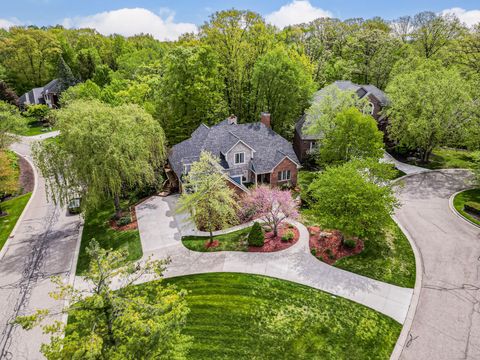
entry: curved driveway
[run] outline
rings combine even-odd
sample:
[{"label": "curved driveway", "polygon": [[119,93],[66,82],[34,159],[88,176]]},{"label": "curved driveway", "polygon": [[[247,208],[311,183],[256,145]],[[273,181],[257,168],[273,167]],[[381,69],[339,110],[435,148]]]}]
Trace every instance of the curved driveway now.
[{"label": "curved driveway", "polygon": [[[47,201],[44,180],[35,168],[36,184],[33,194],[18,223],[15,231],[7,241],[0,254],[0,359],[40,359],[44,357],[40,355],[40,345],[49,340],[49,336],[42,334],[42,330],[37,327],[30,331],[26,331],[10,323],[16,316],[30,314],[36,310],[48,308],[54,314],[49,321],[62,320],[62,316],[59,312],[63,306],[63,301],[56,301],[50,298],[49,293],[56,289],[49,278],[54,275],[62,276],[67,282],[77,260],[75,254],[81,221],[79,216],[68,216],[66,210]],[[31,144],[35,141],[57,135],[54,132],[38,136],[21,138],[20,142],[13,144],[11,148],[31,162]]]},{"label": "curved driveway", "polygon": [[413,322],[400,358],[405,359],[433,359],[437,360],[468,359],[480,359],[480,277],[480,229],[459,218],[449,207],[449,198],[456,192],[468,187],[471,176],[469,172],[464,170],[444,170],[418,174],[405,178],[405,186],[399,190],[399,197],[403,206],[396,211],[396,218],[409,234],[416,244],[423,262],[423,277],[417,309],[413,316]]}]

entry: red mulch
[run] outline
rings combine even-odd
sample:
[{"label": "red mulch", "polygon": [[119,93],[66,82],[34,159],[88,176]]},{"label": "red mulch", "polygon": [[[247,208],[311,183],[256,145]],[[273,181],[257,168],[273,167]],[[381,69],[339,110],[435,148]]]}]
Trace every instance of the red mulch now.
[{"label": "red mulch", "polygon": [[210,242],[210,240],[207,240],[204,245],[206,249],[210,248],[214,248],[219,246],[220,242],[217,240],[212,241],[214,242]]},{"label": "red mulch", "polygon": [[[265,233],[265,239],[263,247],[257,247],[249,246],[248,251],[251,252],[273,252],[283,250],[293,245],[298,241],[299,237],[299,230],[295,227],[289,228],[287,224],[281,224],[278,230],[278,234],[275,238],[272,231]],[[290,229],[294,234],[294,238],[292,240],[285,242],[281,240],[282,235]]]},{"label": "red mulch", "polygon": [[[342,258],[358,254],[362,252],[364,247],[364,244],[362,240],[355,238],[356,246],[353,248],[348,248],[342,244],[342,237],[340,232],[336,230],[332,231],[323,231],[318,227],[308,227],[310,236],[309,239],[310,249],[316,249],[316,257],[329,264],[333,264],[338,260]],[[331,252],[329,257],[328,248]]]},{"label": "red mulch", "polygon": [[18,156],[18,163],[20,172],[19,181],[22,192],[22,194],[29,193],[27,192],[32,192],[34,187],[34,182],[35,182],[33,170],[27,160],[20,156]]},{"label": "red mulch", "polygon": [[[118,226],[116,222],[116,220],[110,220],[109,224],[112,229],[119,231],[135,230],[138,229],[138,225],[136,216],[135,205],[134,205],[130,207],[130,214],[132,221],[132,222],[126,225],[122,226]],[[127,216],[128,214],[129,213],[126,212],[122,213],[122,216]]]}]

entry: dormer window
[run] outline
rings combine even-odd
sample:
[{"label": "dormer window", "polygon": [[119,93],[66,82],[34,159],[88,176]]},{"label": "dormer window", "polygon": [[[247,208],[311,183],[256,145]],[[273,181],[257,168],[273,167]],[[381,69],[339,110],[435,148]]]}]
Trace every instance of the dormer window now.
[{"label": "dormer window", "polygon": [[365,114],[368,114],[373,115],[374,113],[375,107],[373,103],[371,102],[369,102],[365,107]]},{"label": "dormer window", "polygon": [[234,160],[235,165],[244,164],[245,162],[245,152],[237,152],[239,153],[235,153]]}]

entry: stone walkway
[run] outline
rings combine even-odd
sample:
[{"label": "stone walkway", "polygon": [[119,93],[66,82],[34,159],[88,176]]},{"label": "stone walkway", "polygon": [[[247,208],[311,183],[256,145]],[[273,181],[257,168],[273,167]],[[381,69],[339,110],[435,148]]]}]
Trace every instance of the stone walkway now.
[{"label": "stone walkway", "polygon": [[426,172],[431,170],[424,168],[417,166],[416,166],[401,162],[397,160],[391,155],[385,151],[383,159],[381,159],[381,161],[394,164],[397,169],[403,172],[407,175],[416,174]]},{"label": "stone walkway", "polygon": [[[357,302],[389,316],[401,323],[405,321],[413,290],[384,283],[330,266],[318,260],[310,254],[308,241],[309,237],[307,227],[295,221],[290,221],[300,230],[300,239],[296,244],[285,250],[272,253],[224,252],[201,253],[188,250],[181,244],[181,237],[188,234],[198,234],[193,225],[186,220],[185,216],[176,214],[174,210],[177,202],[178,196],[170,196],[165,198],[159,197],[153,197],[138,205],[136,209],[142,244],[144,251],[144,260],[150,256],[156,259],[170,257],[171,261],[164,276],[169,277],[212,272],[234,272],[264,275],[282,279],[310,286]],[[144,278],[141,282],[149,280]]]}]

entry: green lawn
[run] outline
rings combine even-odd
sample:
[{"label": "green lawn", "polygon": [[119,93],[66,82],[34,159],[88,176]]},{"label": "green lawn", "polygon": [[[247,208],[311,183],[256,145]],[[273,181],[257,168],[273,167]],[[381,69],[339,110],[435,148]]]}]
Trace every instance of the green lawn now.
[{"label": "green lawn", "polygon": [[430,161],[426,164],[421,162],[409,161],[411,164],[431,169],[463,168],[467,168],[470,169],[476,167],[476,162],[474,153],[470,151],[458,149],[442,148],[436,148],[433,152],[430,157]]},{"label": "green lawn", "polygon": [[188,290],[187,301],[191,311],[188,317],[185,333],[195,338],[188,359],[347,359],[388,359],[392,351],[402,326],[392,319],[375,311],[353,302],[301,285],[281,280],[261,276],[231,273],[212,273],[172,278],[165,281],[182,289]]},{"label": "green lawn", "polygon": [[29,120],[27,124],[27,128],[18,135],[29,136],[31,136],[43,134],[54,130],[54,128],[50,127],[44,127],[42,123],[34,119],[33,120]]},{"label": "green lawn", "polygon": [[8,213],[8,215],[0,217],[0,250],[7,240],[17,221],[31,196],[31,192],[0,203],[0,205],[3,211]]},{"label": "green lawn", "polygon": [[109,202],[97,208],[87,212],[81,241],[80,250],[76,272],[77,275],[82,275],[88,270],[89,260],[86,249],[91,239],[95,238],[103,248],[117,250],[125,248],[128,249],[128,260],[133,261],[140,259],[143,255],[139,232],[139,230],[117,231],[109,227],[108,222],[114,212],[113,203]]},{"label": "green lawn", "polygon": [[237,231],[222,235],[214,236],[214,240],[219,240],[219,246],[207,248],[205,247],[205,243],[209,241],[209,237],[199,236],[186,236],[182,237],[182,242],[185,247],[191,250],[196,251],[203,252],[226,251],[248,251],[248,244],[246,243],[246,239],[252,227],[248,227]]},{"label": "green lawn", "polygon": [[480,203],[480,189],[470,189],[472,190],[467,190],[460,193],[456,195],[453,201],[455,209],[463,216],[469,220],[480,226],[480,222],[479,218],[476,218],[469,213],[464,210],[464,204],[470,201]]},{"label": "green lawn", "polygon": [[355,256],[340,259],[335,265],[339,268],[385,282],[399,286],[413,288],[415,284],[416,271],[414,254],[409,242],[403,233],[392,219],[385,235],[371,240],[366,240],[363,252]]}]

